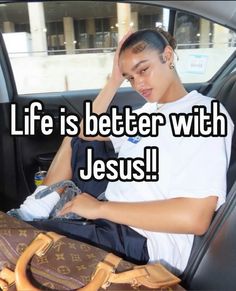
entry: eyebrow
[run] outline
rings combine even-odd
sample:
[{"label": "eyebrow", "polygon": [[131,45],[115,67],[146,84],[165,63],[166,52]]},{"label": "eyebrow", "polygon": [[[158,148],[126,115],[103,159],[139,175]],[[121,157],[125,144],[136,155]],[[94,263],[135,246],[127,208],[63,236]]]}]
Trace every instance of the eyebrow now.
[{"label": "eyebrow", "polygon": [[[139,62],[132,67],[131,71],[135,71],[140,65],[148,61],[149,60],[143,60]],[[128,75],[127,73],[123,73],[122,76],[124,76],[124,77]]]}]

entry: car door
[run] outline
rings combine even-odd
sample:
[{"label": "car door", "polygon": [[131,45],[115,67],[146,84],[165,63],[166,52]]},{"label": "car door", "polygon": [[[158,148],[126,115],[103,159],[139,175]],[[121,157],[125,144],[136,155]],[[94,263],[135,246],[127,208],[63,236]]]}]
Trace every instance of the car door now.
[{"label": "car door", "polygon": [[[188,91],[196,89],[206,95],[211,85],[211,81],[216,72],[220,75],[224,63],[232,53],[231,47],[227,47],[225,55],[220,57],[217,64],[213,66],[213,55],[220,52],[211,52],[211,41],[214,34],[214,23],[194,15],[172,9],[164,8],[154,4],[149,5],[144,1],[137,4],[94,1],[49,1],[38,3],[18,1],[15,3],[7,3],[1,4],[2,13],[0,19],[2,35],[0,40],[1,48],[1,98],[0,153],[2,164],[0,171],[1,184],[0,189],[2,211],[17,206],[35,188],[34,177],[35,173],[40,170],[47,170],[53,157],[66,133],[61,131],[62,116],[76,115],[78,119],[75,124],[79,129],[79,122],[83,115],[84,101],[94,99],[106,82],[111,71],[114,53],[119,39],[124,33],[121,12],[130,16],[127,30],[130,26],[134,29],[153,28],[162,25],[169,29],[173,33],[180,44],[176,58],[176,67],[184,84]],[[145,101],[140,95],[133,91],[129,83],[125,82],[115,96],[111,105],[122,107],[129,104],[134,109],[143,105]],[[49,135],[42,131],[41,121],[47,117],[53,121],[52,130]],[[207,29],[207,33],[201,27],[203,21]],[[199,32],[204,34],[205,39],[200,39]],[[27,131],[31,126],[35,127],[32,132]],[[38,106],[33,109],[34,104],[42,104]],[[66,112],[62,114],[61,108]]]}]

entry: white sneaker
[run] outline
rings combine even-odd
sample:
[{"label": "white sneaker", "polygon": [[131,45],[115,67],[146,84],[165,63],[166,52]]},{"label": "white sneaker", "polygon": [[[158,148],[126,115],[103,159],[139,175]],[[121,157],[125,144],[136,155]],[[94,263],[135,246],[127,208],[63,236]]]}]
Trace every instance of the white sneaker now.
[{"label": "white sneaker", "polygon": [[35,194],[49,186],[41,185],[36,188],[36,189],[33,194],[27,197],[25,201],[21,205],[19,209],[13,209],[7,212],[9,215],[14,216],[23,220],[27,221],[31,221],[35,219],[47,219],[49,216],[52,210],[56,204],[60,199],[60,195],[55,191],[40,199],[35,199]]}]

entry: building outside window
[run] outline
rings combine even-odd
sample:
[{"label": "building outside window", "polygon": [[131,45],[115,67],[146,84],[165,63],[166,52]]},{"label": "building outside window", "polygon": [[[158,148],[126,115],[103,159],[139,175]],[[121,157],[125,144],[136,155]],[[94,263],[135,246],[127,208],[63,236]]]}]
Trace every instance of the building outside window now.
[{"label": "building outside window", "polygon": [[[167,25],[166,13],[168,9],[153,5],[120,3],[122,7],[116,3],[104,1],[50,1],[46,2],[40,2],[0,4],[0,26],[7,48],[15,77],[18,93],[32,93],[101,88],[107,80],[111,69],[114,52],[118,44],[118,38],[132,26],[134,30]],[[207,20],[188,13],[176,11],[176,20],[174,24],[174,35],[178,43],[177,54],[180,60],[175,60],[177,70],[183,83],[196,82],[205,82],[211,78],[214,72],[224,63],[234,50],[236,43],[235,33],[224,27]],[[27,82],[33,73],[35,82]],[[219,53],[223,46],[225,54]],[[24,70],[27,66],[31,70]],[[123,86],[128,86],[126,82]]]}]

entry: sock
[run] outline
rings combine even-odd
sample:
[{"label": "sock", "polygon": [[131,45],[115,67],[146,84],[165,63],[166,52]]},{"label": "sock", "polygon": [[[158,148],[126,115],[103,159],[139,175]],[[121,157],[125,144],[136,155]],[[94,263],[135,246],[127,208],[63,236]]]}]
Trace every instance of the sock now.
[{"label": "sock", "polygon": [[60,195],[55,191],[54,191],[48,195],[40,199],[35,199],[35,194],[49,186],[41,185],[36,188],[36,189],[32,195],[28,196],[18,210],[20,215],[22,219],[27,221],[31,221],[34,219],[47,219],[49,216],[53,208],[60,199]]}]

